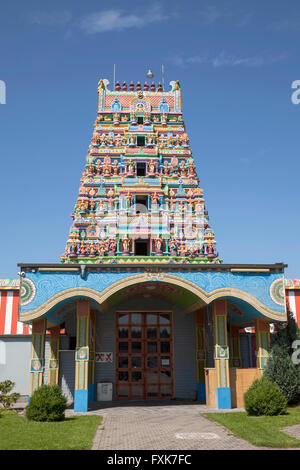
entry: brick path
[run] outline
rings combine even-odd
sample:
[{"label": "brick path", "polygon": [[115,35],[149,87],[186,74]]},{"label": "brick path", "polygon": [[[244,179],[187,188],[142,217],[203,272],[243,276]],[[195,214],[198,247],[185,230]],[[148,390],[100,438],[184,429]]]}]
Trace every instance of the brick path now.
[{"label": "brick path", "polygon": [[[221,410],[210,409],[196,402],[178,400],[170,402],[153,402],[149,401],[143,402],[96,402],[91,404],[88,413],[75,413],[79,414],[95,414],[103,416],[103,420],[96,433],[93,443],[92,450],[235,450],[239,449],[246,450],[277,450],[273,448],[256,447],[244,440],[236,437],[228,430],[220,425],[205,418],[201,413],[218,412],[231,412],[244,411],[243,409]],[[282,431],[300,440],[300,424],[284,427]],[[66,409],[66,416],[74,416],[73,408]],[[18,403],[17,409],[25,407],[28,403]]]},{"label": "brick path", "polygon": [[297,424],[295,425],[283,428],[282,431],[283,431],[291,436],[296,438],[300,440],[300,424]]},{"label": "brick path", "polygon": [[[196,450],[204,449],[211,450],[216,449],[221,450],[256,449],[258,448],[245,441],[232,435],[227,429],[199,415],[204,412],[215,411],[193,402],[179,402],[172,404],[147,402],[123,403],[97,403],[97,410],[91,410],[88,414],[99,414],[103,417],[103,421],[95,436],[92,449],[97,450]],[[66,413],[70,416],[74,412],[70,410]]]}]

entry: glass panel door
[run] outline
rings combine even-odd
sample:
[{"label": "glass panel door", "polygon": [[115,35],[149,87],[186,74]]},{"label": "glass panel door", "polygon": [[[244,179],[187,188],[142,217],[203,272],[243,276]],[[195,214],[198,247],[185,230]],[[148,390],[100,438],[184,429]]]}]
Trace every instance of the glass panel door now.
[{"label": "glass panel door", "polygon": [[118,312],[116,315],[116,393],[117,399],[160,399],[164,398],[169,399],[174,396],[173,370],[172,317],[172,312]]}]

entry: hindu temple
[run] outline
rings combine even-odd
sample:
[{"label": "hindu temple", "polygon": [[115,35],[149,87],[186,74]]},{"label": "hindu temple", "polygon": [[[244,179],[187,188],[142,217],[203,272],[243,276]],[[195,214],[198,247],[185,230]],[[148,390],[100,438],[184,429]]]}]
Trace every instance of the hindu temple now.
[{"label": "hindu temple", "polygon": [[255,379],[261,375],[268,357],[270,327],[286,320],[284,264],[230,264],[222,262],[217,251],[214,231],[211,227],[182,112],[181,84],[177,81],[171,81],[167,92],[160,83],[116,82],[112,91],[108,79],[101,79],[98,84],[98,106],[90,143],[83,165],[78,194],[71,216],[71,224],[64,251],[59,263],[20,263],[20,287],[19,320],[32,328],[32,345],[29,369],[30,396],[42,383],[59,384],[78,412],[87,410],[90,403],[99,400],[97,384],[111,383],[113,400],[154,400],[193,399],[201,401],[213,408],[226,409],[243,406],[243,393]]}]

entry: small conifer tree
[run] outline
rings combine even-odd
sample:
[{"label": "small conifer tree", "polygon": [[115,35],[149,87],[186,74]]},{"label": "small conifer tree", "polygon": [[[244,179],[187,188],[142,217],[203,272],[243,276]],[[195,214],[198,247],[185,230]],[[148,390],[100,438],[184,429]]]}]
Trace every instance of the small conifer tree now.
[{"label": "small conifer tree", "polygon": [[8,409],[19,399],[20,395],[19,393],[13,392],[15,393],[10,393],[16,384],[10,380],[6,380],[6,381],[0,383],[0,404],[1,404],[3,408]]},{"label": "small conifer tree", "polygon": [[295,340],[299,338],[299,331],[295,320],[292,314],[288,311],[288,321],[282,325],[278,324],[276,333],[272,335],[271,342],[271,353],[264,372],[264,376],[269,378],[273,382],[277,384],[288,401],[288,403],[292,403],[298,401],[300,394],[300,369],[299,365],[294,364],[291,357],[294,350],[292,346]]}]

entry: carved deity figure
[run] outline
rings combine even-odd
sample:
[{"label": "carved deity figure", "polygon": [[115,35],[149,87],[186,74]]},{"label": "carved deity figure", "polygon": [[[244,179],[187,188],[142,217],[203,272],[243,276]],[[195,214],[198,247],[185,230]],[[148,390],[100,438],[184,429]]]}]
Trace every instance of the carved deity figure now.
[{"label": "carved deity figure", "polygon": [[108,156],[107,155],[104,159],[103,172],[105,176],[109,176],[111,173],[111,158]]},{"label": "carved deity figure", "polygon": [[158,204],[159,199],[160,199],[159,195],[155,192],[155,193],[151,195],[151,198],[152,204]]},{"label": "carved deity figure", "polygon": [[113,171],[114,171],[114,175],[117,175],[118,173],[118,161],[116,160],[114,160]]},{"label": "carved deity figure", "polygon": [[181,176],[185,176],[186,171],[185,167],[185,163],[183,159],[180,164],[180,174]]},{"label": "carved deity figure", "polygon": [[96,174],[99,175],[101,174],[101,162],[98,158],[96,165]]},{"label": "carved deity figure", "polygon": [[132,201],[132,194],[129,192],[127,192],[125,196],[124,195],[127,207],[130,206],[130,205]]},{"label": "carved deity figure", "polygon": [[153,161],[153,159],[151,159],[149,163],[149,175],[153,175],[155,172],[155,165]]},{"label": "carved deity figure", "polygon": [[171,237],[169,241],[169,245],[170,255],[172,256],[176,256],[177,254],[177,245],[176,241],[172,236],[172,239]]},{"label": "carved deity figure", "polygon": [[71,257],[76,257],[77,255],[77,246],[76,242],[73,241],[70,246],[69,255]]},{"label": "carved deity figure", "polygon": [[189,172],[188,176],[194,176],[194,167],[195,167],[192,161],[193,160],[190,160],[188,166]]},{"label": "carved deity figure", "polygon": [[101,240],[103,241],[99,242],[98,247],[99,245],[99,255],[102,256],[100,257],[105,256],[106,250],[106,245],[105,241]]},{"label": "carved deity figure", "polygon": [[153,139],[151,134],[150,134],[146,136],[148,137],[147,138],[146,141],[148,146],[153,144]]},{"label": "carved deity figure", "polygon": [[133,175],[134,171],[134,163],[131,158],[130,158],[127,164],[127,174],[129,175]]},{"label": "carved deity figure", "polygon": [[129,253],[129,239],[126,237],[125,236],[122,240],[122,249],[123,253],[121,254],[125,255]]},{"label": "carved deity figure", "polygon": [[178,249],[179,255],[183,257],[186,255],[187,249],[185,243],[182,241],[181,241],[179,246]]},{"label": "carved deity figure", "polygon": [[92,257],[96,256],[96,249],[94,244],[91,244],[90,247],[90,256]]},{"label": "carved deity figure", "polygon": [[104,212],[105,208],[103,199],[100,199],[99,203],[98,201],[97,212],[101,213]]},{"label": "carved deity figure", "polygon": [[210,256],[214,256],[214,248],[212,243],[208,243],[207,246],[207,255]]},{"label": "carved deity figure", "polygon": [[161,254],[162,252],[161,248],[162,244],[162,241],[159,235],[155,240],[155,250],[156,254]]},{"label": "carved deity figure", "polygon": [[108,253],[109,256],[113,256],[115,255],[116,247],[116,241],[113,239],[109,239],[108,248],[109,252]]},{"label": "carved deity figure", "polygon": [[178,165],[178,161],[177,157],[172,157],[171,162],[171,173],[177,173]]},{"label": "carved deity figure", "polygon": [[184,133],[183,136],[182,140],[183,142],[183,146],[186,146],[184,147],[188,146],[189,142],[189,141],[188,137],[186,133]]}]

